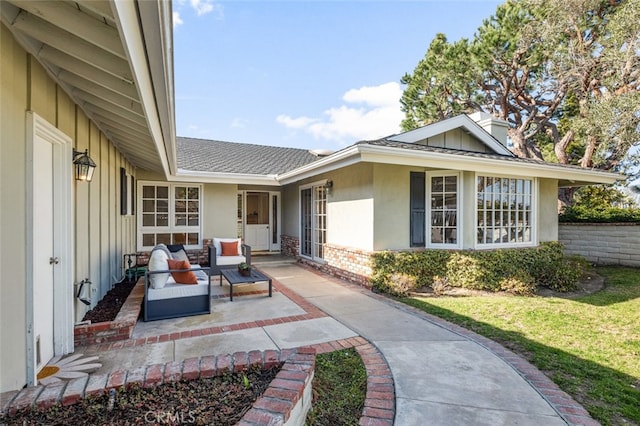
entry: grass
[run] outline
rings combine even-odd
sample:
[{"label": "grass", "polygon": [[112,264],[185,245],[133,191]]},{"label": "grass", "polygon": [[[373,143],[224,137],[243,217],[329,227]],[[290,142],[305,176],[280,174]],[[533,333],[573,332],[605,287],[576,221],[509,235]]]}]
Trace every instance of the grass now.
[{"label": "grass", "polygon": [[466,328],[500,343],[524,357],[542,371],[586,408],[594,418],[604,425],[640,425],[640,269],[602,266],[596,271],[606,278],[606,286],[602,291],[575,299],[551,297],[484,297],[480,296],[458,297],[404,298],[403,302]]},{"label": "grass", "polygon": [[306,426],[358,425],[363,410],[366,393],[366,383],[367,377],[364,364],[354,348],[316,355],[313,389],[314,396],[312,410],[307,414]]}]

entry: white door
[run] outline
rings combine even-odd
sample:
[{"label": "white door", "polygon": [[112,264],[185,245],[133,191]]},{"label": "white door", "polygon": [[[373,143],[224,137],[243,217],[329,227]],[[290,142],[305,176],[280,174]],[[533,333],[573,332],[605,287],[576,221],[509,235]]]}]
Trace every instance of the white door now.
[{"label": "white door", "polygon": [[27,281],[26,285],[27,307],[26,341],[27,351],[27,385],[32,386],[37,384],[37,373],[54,356],[67,354],[73,351],[73,272],[74,268],[73,227],[72,158],[71,139],[54,126],[35,113],[27,112],[27,207],[26,211],[28,254],[26,264]]},{"label": "white door", "polygon": [[53,145],[41,138],[36,136],[34,143],[33,163],[34,179],[33,209],[35,217],[33,231],[35,242],[33,249],[33,287],[34,323],[34,354],[37,373],[54,356],[54,270],[59,263],[59,259],[54,252],[54,219],[53,215],[54,209]]},{"label": "white door", "polygon": [[270,229],[269,192],[259,192],[247,191],[245,198],[245,244],[251,246],[252,251],[264,251],[270,249]]}]

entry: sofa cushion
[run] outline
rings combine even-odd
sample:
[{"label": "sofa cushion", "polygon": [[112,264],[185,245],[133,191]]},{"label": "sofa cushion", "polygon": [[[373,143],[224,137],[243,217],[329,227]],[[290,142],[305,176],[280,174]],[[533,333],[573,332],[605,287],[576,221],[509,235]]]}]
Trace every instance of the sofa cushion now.
[{"label": "sofa cushion", "polygon": [[223,265],[231,265],[238,264],[243,262],[247,262],[245,256],[217,256],[216,259],[216,263],[218,266]]},{"label": "sofa cushion", "polygon": [[242,256],[242,246],[241,248],[242,243],[240,238],[213,238],[213,244],[216,249],[216,252],[218,257],[222,255],[222,249],[221,242],[236,242],[237,240],[237,252],[238,256]]},{"label": "sofa cushion", "polygon": [[[164,248],[156,246],[151,253],[148,265],[148,269],[150,272],[167,270],[169,269],[168,262],[169,256],[165,246]],[[163,288],[171,275],[168,273],[160,273],[156,274],[150,274],[149,277],[152,288],[157,289]]]},{"label": "sofa cushion", "polygon": [[183,260],[189,261],[188,255],[187,254],[184,249],[181,249],[177,251],[171,253],[171,258],[175,260]]},{"label": "sofa cushion", "polygon": [[[197,284],[198,282],[197,278],[193,271],[190,271],[191,266],[188,261],[182,260],[169,259],[167,260],[169,268],[172,270],[171,275],[177,284]],[[173,271],[175,270],[185,270],[183,271]]]},{"label": "sofa cushion", "polygon": [[238,254],[238,243],[237,241],[229,242],[221,241],[220,243],[222,248],[221,252],[221,256],[237,256]]}]

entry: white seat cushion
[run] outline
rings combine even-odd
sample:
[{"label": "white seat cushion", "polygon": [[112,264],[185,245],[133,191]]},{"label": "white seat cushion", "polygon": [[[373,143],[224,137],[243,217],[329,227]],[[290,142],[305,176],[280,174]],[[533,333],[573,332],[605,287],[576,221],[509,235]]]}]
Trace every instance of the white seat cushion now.
[{"label": "white seat cushion", "polygon": [[238,264],[246,261],[246,260],[245,256],[218,256],[217,255],[216,260],[217,265],[229,265]]},{"label": "white seat cushion", "polygon": [[207,295],[209,290],[209,280],[198,280],[197,285],[193,285],[177,284],[171,276],[163,288],[156,289],[152,288],[148,289],[148,300],[160,300],[184,297],[198,296]]}]

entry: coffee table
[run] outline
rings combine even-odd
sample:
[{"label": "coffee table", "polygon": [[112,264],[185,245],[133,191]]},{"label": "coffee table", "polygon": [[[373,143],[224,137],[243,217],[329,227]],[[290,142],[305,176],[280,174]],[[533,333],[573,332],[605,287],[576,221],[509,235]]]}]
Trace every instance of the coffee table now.
[{"label": "coffee table", "polygon": [[222,285],[222,276],[226,279],[230,286],[230,301],[233,301],[233,285],[241,285],[252,284],[257,282],[268,281],[269,297],[272,297],[272,279],[253,267],[250,276],[241,275],[236,268],[224,269],[220,269],[220,285]]}]

